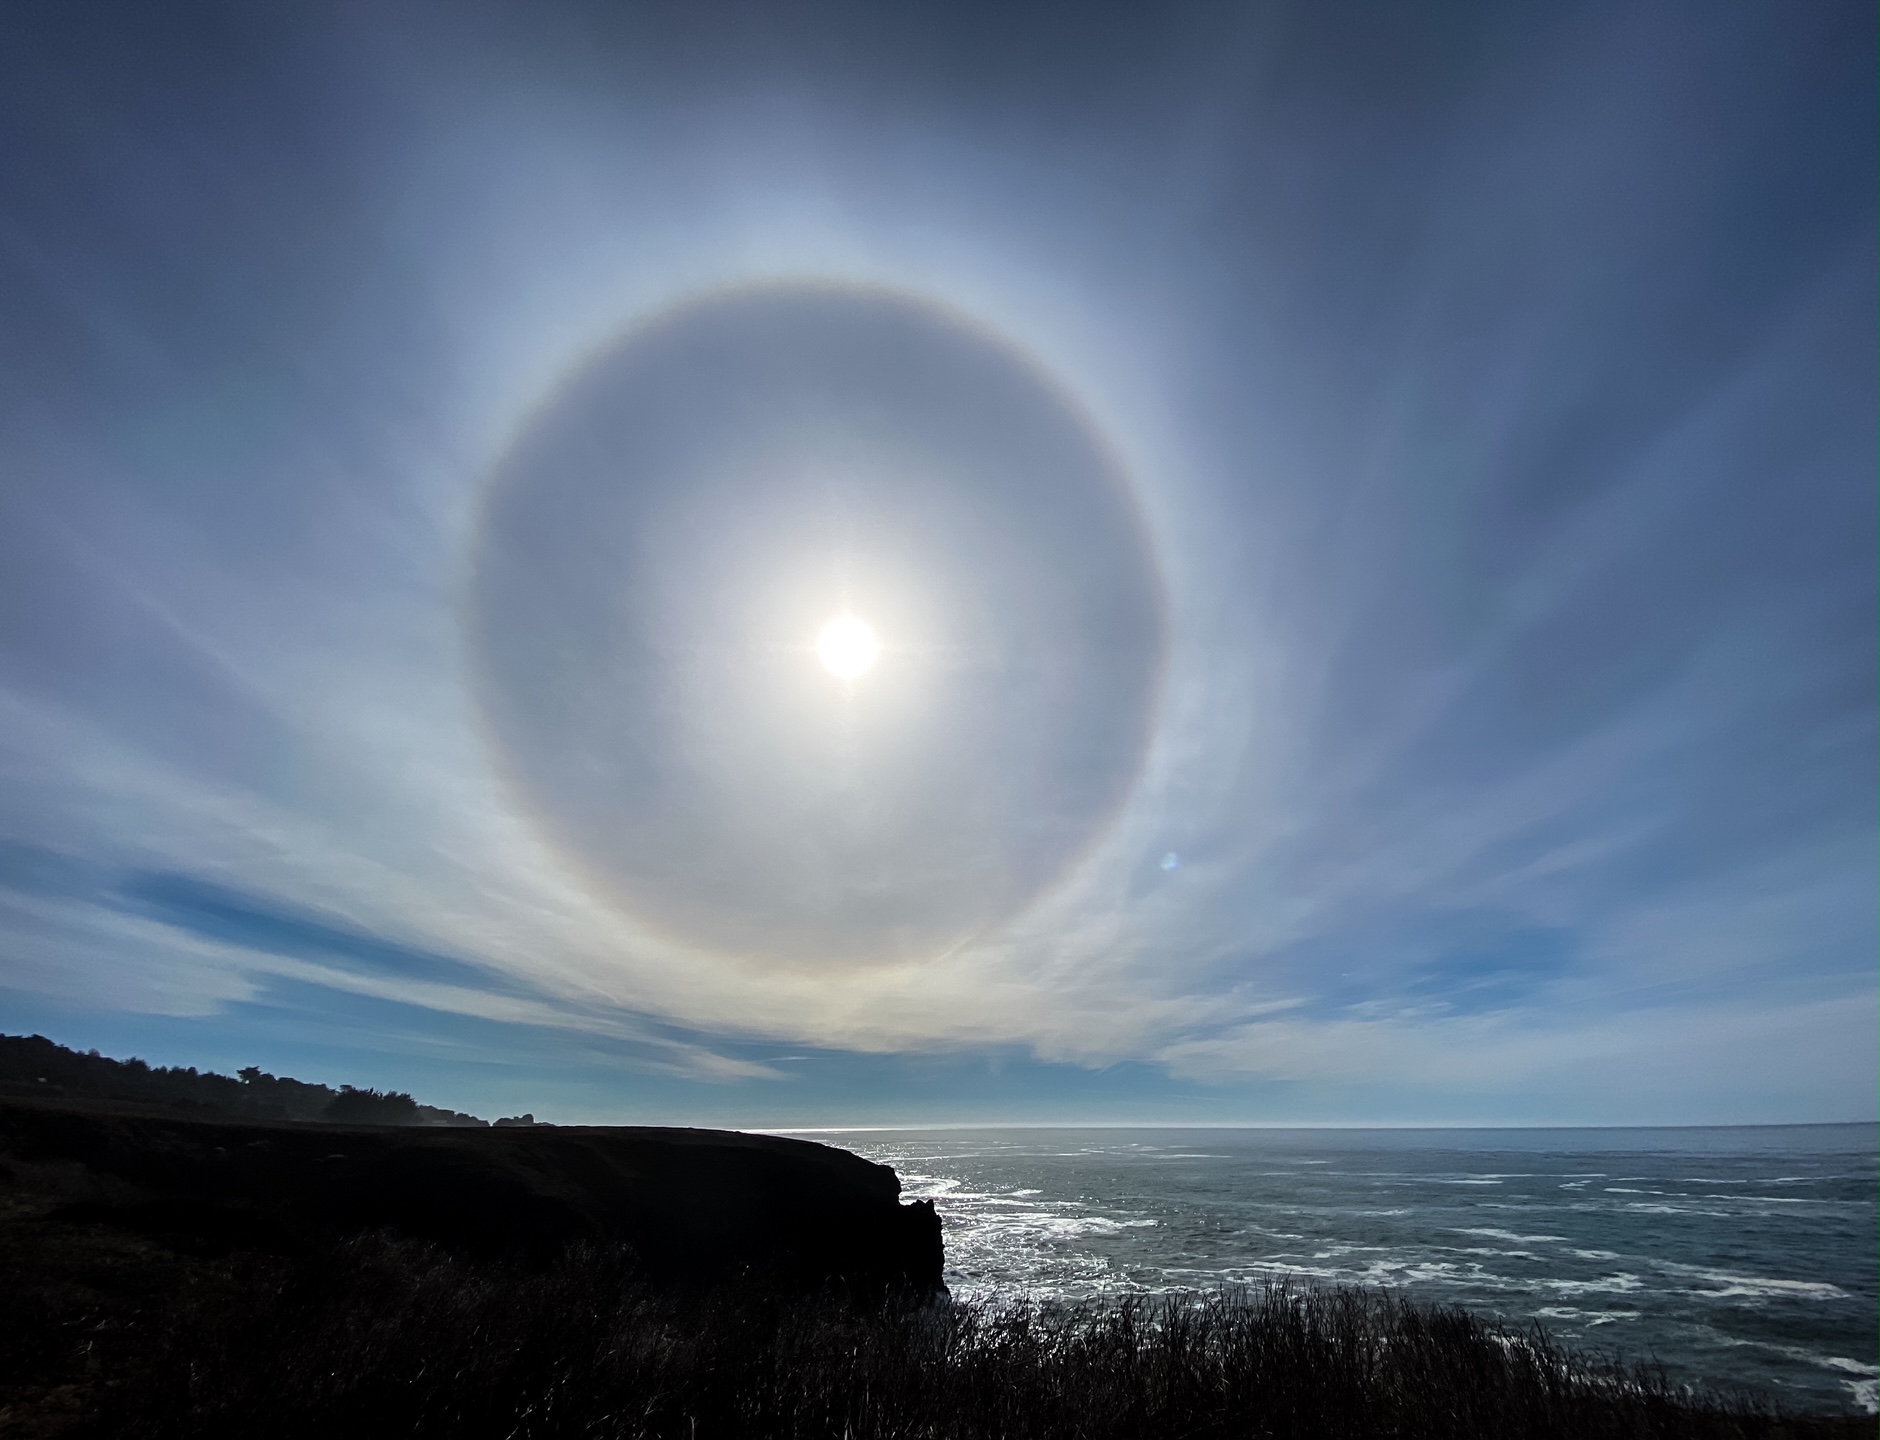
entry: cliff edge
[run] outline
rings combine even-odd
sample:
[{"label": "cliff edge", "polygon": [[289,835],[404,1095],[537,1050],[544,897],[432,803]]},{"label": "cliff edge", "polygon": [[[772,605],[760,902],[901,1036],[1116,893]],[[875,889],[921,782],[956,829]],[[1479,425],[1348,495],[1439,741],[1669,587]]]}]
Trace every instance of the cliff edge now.
[{"label": "cliff edge", "polygon": [[246,1249],[291,1252],[345,1234],[384,1228],[476,1256],[550,1257],[575,1242],[626,1243],[655,1282],[707,1283],[749,1274],[789,1285],[939,1291],[943,1259],[940,1221],[930,1202],[902,1203],[895,1171],[833,1147],[782,1137],[678,1128],[513,1126],[471,1129],[245,1123],[187,1118],[81,1101],[0,1101],[0,1180],[41,1224],[101,1224],[202,1253]]}]

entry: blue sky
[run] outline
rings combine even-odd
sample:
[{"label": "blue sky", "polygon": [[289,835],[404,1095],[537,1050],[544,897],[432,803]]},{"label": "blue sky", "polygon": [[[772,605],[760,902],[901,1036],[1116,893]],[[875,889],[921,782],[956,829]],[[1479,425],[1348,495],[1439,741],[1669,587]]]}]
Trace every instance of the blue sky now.
[{"label": "blue sky", "polygon": [[[1876,36],[1871,5],[385,5],[381,6],[16,6],[0,67],[0,1028],[160,1061],[397,1087],[478,1113],[771,1126],[964,1122],[1713,1123],[1876,1117]],[[879,666],[849,682],[816,668],[815,626],[846,608],[881,629]]]}]

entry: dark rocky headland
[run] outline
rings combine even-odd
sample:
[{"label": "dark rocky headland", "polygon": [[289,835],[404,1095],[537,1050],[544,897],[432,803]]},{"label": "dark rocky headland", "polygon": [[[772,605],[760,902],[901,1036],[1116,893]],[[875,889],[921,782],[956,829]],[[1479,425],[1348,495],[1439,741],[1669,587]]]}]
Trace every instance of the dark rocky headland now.
[{"label": "dark rocky headland", "polygon": [[208,1257],[246,1248],[290,1256],[351,1235],[380,1230],[475,1258],[550,1260],[575,1243],[628,1246],[647,1278],[664,1283],[706,1283],[752,1274],[786,1285],[933,1292],[941,1286],[941,1226],[930,1202],[901,1203],[896,1173],[843,1150],[786,1138],[692,1129],[524,1126],[486,1128],[264,1124],[174,1117],[93,1100],[0,1101],[0,1155],[16,1198],[53,1223],[101,1225]]}]

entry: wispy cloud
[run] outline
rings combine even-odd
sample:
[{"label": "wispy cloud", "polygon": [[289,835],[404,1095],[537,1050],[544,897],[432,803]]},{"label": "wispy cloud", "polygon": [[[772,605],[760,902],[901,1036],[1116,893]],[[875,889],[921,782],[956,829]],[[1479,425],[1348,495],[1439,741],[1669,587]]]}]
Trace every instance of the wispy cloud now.
[{"label": "wispy cloud", "polygon": [[[1431,21],[1416,63],[1322,14],[1158,12],[1069,48],[1023,31],[984,46],[971,13],[891,16],[862,36],[812,7],[768,45],[738,48],[695,16],[647,45],[566,52],[547,29],[527,64],[472,18],[442,43],[408,6],[337,20],[318,46],[258,22],[243,66],[181,64],[213,35],[140,29],[149,53],[61,20],[0,64],[0,146],[30,161],[3,180],[9,409],[0,444],[0,1005],[21,1016],[157,1017],[194,1037],[372,1034],[384,1055],[525,1057],[530,1080],[619,1064],[681,1109],[690,1093],[785,1095],[827,1117],[876,1088],[909,1105],[928,1081],[990,1106],[981,1071],[1063,1107],[1077,1083],[1107,1106],[1319,1106],[1311,1113],[1534,1116],[1821,1115],[1871,1114],[1875,912],[1875,248],[1872,15],[1672,4]],[[1128,471],[1167,595],[1167,665],[1140,778],[1112,824],[1017,914],[940,955],[836,958],[806,946],[686,943],[621,901],[522,798],[476,685],[471,593],[477,530],[499,457],[585,357],[680,297],[787,275],[894,288],[970,316],[1072,396]],[[1080,773],[1056,751],[1104,715],[1031,736],[1043,699],[971,741],[957,724],[921,752],[959,770],[945,796],[1006,816],[950,873],[977,874]],[[651,807],[633,823],[662,863],[725,867],[700,894],[743,883],[728,851],[672,844]],[[746,571],[701,569],[676,541],[659,562],[699,587],[681,618],[709,615]],[[947,549],[947,581],[969,596],[1009,525]],[[1036,574],[1090,562],[1067,528],[1042,525],[1026,553]],[[1025,743],[1035,794],[969,762]],[[717,715],[761,759],[776,729],[750,706]],[[600,822],[632,796],[572,780]],[[787,849],[791,828],[769,810],[744,829]],[[1072,695],[1043,663],[1019,677],[1040,696]]]}]

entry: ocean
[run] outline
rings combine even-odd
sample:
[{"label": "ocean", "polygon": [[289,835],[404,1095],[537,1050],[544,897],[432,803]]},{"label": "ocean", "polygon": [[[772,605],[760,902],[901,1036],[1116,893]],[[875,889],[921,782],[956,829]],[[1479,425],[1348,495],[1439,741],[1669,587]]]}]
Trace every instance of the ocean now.
[{"label": "ocean", "polygon": [[990,1129],[816,1132],[814,1137],[896,1167],[908,1198],[933,1198],[944,1221],[949,1289],[977,1299],[1078,1299],[1256,1285],[1269,1280],[1392,1287],[1425,1301],[1459,1304],[1521,1327],[1536,1321],[1573,1348],[1663,1366],[1675,1381],[1758,1390],[1791,1408],[1875,1411],[1880,1345],[1880,1131],[1873,1125],[1559,1130]]}]

